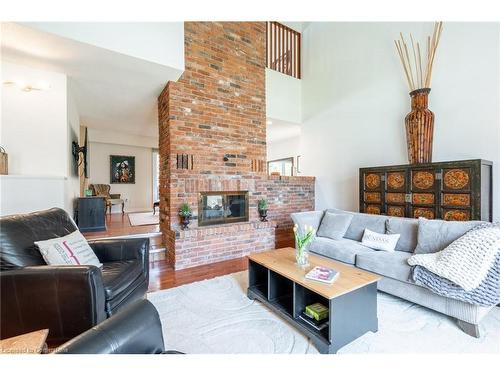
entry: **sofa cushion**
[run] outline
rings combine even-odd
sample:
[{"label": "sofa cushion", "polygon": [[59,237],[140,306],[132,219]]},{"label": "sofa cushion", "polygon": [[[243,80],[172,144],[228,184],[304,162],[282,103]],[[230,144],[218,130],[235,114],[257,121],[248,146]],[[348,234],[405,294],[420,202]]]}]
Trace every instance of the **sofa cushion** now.
[{"label": "sofa cushion", "polygon": [[313,252],[330,258],[336,260],[351,264],[355,263],[356,255],[362,253],[375,252],[375,251],[362,245],[358,242],[348,239],[334,240],[323,237],[318,237],[310,244],[309,250]]},{"label": "sofa cushion", "polygon": [[375,250],[379,250],[383,251],[394,252],[397,243],[400,237],[400,234],[384,234],[371,231],[366,228],[361,243],[366,246]]},{"label": "sofa cushion", "polygon": [[408,265],[407,260],[412,254],[400,251],[392,252],[380,252],[374,251],[370,253],[361,253],[356,256],[356,261],[355,265],[358,267],[378,274],[405,282],[412,283],[410,276],[411,276],[411,267]]},{"label": "sofa cushion", "polygon": [[330,238],[335,240],[339,240],[343,238],[352,220],[353,216],[352,214],[341,214],[326,212],[324,215],[318,230],[317,232],[317,236]]},{"label": "sofa cushion", "polygon": [[132,285],[136,279],[143,275],[142,263],[138,260],[134,259],[135,260],[117,261],[103,263],[102,272],[102,277],[105,291],[106,299],[109,300],[114,298]]},{"label": "sofa cushion", "polygon": [[392,217],[388,217],[386,224],[386,234],[401,234],[400,238],[396,246],[396,251],[413,252],[417,246],[418,228],[418,219],[404,218]]},{"label": "sofa cushion", "polygon": [[470,221],[464,222],[436,220],[430,220],[423,218],[418,218],[419,222],[417,242],[418,242],[415,250],[415,254],[423,254],[434,253],[443,249],[474,227],[482,223],[479,221]]},{"label": "sofa cushion", "polygon": [[360,242],[364,233],[364,230],[367,229],[379,233],[385,233],[385,228],[387,216],[379,215],[375,215],[345,211],[336,209],[330,209],[326,211],[328,212],[348,214],[352,214],[353,218],[349,227],[344,237],[348,239],[354,240]]},{"label": "sofa cushion", "polygon": [[299,233],[303,233],[303,229],[305,225],[311,226],[313,228],[317,231],[319,227],[321,221],[325,211],[308,211],[306,212],[301,212],[293,213],[290,215],[293,221],[298,227]]}]

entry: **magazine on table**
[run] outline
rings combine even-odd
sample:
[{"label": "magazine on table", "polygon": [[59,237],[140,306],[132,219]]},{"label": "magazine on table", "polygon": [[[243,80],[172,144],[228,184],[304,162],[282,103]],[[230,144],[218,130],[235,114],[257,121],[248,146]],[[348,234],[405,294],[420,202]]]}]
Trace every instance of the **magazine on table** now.
[{"label": "magazine on table", "polygon": [[307,273],[305,277],[310,280],[331,284],[337,279],[340,274],[338,271],[322,266],[317,266]]},{"label": "magazine on table", "polygon": [[328,318],[323,319],[320,321],[315,320],[313,317],[311,317],[304,312],[299,315],[300,319],[315,329],[319,331],[323,329],[329,325]]}]

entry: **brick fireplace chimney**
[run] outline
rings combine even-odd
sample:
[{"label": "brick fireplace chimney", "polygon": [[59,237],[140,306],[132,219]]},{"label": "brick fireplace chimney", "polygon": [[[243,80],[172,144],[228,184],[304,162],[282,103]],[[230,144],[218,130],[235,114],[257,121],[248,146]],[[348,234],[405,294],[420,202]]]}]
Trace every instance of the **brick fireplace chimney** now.
[{"label": "brick fireplace chimney", "polygon": [[[257,206],[258,199],[275,195],[270,207],[271,216],[283,215],[283,207],[288,206],[288,211],[292,212],[314,208],[314,178],[268,179],[266,157],[265,61],[266,55],[266,22],[185,22],[185,70],[178,82],[169,82],[158,99],[159,118],[160,188],[160,225],[167,252],[167,261],[177,269],[243,256],[251,252],[275,248],[277,220],[264,223],[259,221]],[[249,213],[247,222],[231,223],[216,226],[198,227],[198,205],[201,192],[230,191],[248,192]],[[188,203],[192,208],[194,216],[189,230],[181,231],[177,211],[182,203]],[[283,204],[283,197],[278,197],[278,191],[284,191],[287,199],[291,193],[296,195],[296,209]],[[281,222],[290,226],[290,218],[282,217]],[[287,188],[290,184],[300,186],[295,189]]]}]

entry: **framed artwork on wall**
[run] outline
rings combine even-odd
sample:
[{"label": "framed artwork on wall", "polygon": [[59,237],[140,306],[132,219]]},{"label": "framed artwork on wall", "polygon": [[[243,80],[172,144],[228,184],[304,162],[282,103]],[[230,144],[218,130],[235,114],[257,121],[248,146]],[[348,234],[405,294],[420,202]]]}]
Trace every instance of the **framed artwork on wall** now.
[{"label": "framed artwork on wall", "polygon": [[110,155],[110,183],[128,183],[135,184],[135,156]]}]

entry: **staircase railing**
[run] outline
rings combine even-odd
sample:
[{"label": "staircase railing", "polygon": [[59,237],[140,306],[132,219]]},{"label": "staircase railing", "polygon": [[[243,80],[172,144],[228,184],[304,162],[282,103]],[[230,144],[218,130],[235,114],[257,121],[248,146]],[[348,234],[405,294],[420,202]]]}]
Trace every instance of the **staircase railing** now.
[{"label": "staircase railing", "polygon": [[267,23],[266,42],[267,61],[266,62],[268,68],[272,69],[299,79],[301,78],[301,34],[298,32],[280,23],[272,21]]}]

